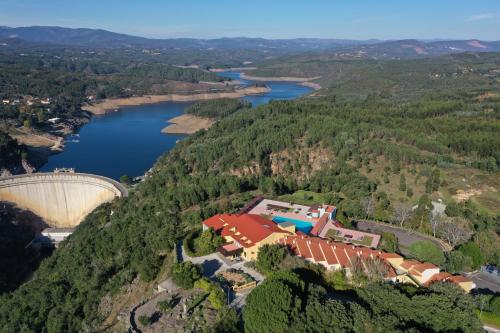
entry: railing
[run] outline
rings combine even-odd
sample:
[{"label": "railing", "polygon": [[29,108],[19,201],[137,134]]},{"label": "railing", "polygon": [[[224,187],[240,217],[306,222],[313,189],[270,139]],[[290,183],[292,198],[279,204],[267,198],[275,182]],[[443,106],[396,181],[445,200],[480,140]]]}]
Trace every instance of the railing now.
[{"label": "railing", "polygon": [[[58,180],[81,182],[95,185],[103,187],[117,193],[118,196],[127,197],[128,195],[128,190],[120,183],[112,179],[103,176],[84,173],[35,173],[31,174],[27,174],[4,177],[0,177],[0,187],[5,187],[16,186],[22,184],[38,183],[42,182],[49,183]],[[96,179],[105,182],[102,184],[84,179],[87,178]],[[21,181],[25,179],[25,183]]]}]

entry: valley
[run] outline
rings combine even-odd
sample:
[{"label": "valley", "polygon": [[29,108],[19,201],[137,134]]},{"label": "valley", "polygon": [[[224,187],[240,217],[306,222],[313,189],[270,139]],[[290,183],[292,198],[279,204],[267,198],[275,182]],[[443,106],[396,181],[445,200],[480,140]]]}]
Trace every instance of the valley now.
[{"label": "valley", "polygon": [[[0,279],[0,332],[121,332],[125,331],[206,332],[477,332],[496,325],[499,298],[493,281],[500,263],[500,51],[498,42],[475,39],[447,40],[375,40],[223,38],[219,39],[156,39],[117,34],[103,30],[46,27],[0,28],[0,165],[5,191],[48,220],[56,214],[55,203],[63,203],[75,229],[43,260],[24,246],[38,228],[29,228],[29,217],[9,205],[0,212],[0,226],[5,233],[0,259],[0,272],[13,271]],[[74,168],[90,177],[82,188],[61,179],[84,176],[52,173],[55,168]],[[91,194],[100,198],[80,215],[78,210]],[[39,178],[35,185],[21,180],[17,190],[9,181]],[[110,183],[121,193],[102,193]],[[17,259],[30,263],[25,267],[13,265]],[[8,176],[32,172],[32,176]],[[110,177],[103,186],[101,177]]]}]

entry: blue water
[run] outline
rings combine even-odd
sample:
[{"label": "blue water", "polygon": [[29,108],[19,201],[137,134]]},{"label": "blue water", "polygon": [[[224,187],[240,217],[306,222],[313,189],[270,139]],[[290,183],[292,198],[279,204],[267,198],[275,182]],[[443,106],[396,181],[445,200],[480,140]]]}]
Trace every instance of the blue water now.
[{"label": "blue water", "polygon": [[308,234],[311,230],[313,228],[313,224],[311,222],[307,222],[295,219],[284,217],[277,216],[272,219],[272,221],[278,224],[289,222],[295,224],[296,228],[296,230],[300,231],[306,234]]},{"label": "blue water", "polygon": [[[57,167],[75,168],[77,172],[86,172],[105,176],[116,179],[125,174],[132,177],[143,175],[163,153],[173,148],[177,141],[186,136],[161,133],[161,129],[167,125],[167,121],[182,114],[185,107],[193,103],[165,102],[163,103],[120,108],[119,111],[100,116],[93,116],[90,122],[82,127],[76,136],[67,137],[64,151],[59,154],[50,156],[47,163],[42,167],[40,171],[51,171]],[[265,82],[273,91],[262,95],[244,97],[255,106],[267,103],[273,99],[292,99],[310,92],[310,88],[291,83],[273,82]],[[229,76],[233,78],[239,78],[239,73],[233,72],[223,72],[220,76]],[[242,84],[247,86],[253,82],[245,80]]]},{"label": "blue water", "polygon": [[[288,100],[293,99],[306,94],[312,91],[312,89],[308,87],[303,86],[296,83],[288,82],[258,82],[266,85],[271,88],[270,92],[262,95],[248,96],[244,97],[244,99],[250,102],[255,107],[264,104],[268,103],[272,100]],[[224,72],[218,74],[222,76],[229,77],[232,79],[240,81],[244,85],[250,85],[255,83],[253,81],[245,80],[240,78],[240,72]]]}]

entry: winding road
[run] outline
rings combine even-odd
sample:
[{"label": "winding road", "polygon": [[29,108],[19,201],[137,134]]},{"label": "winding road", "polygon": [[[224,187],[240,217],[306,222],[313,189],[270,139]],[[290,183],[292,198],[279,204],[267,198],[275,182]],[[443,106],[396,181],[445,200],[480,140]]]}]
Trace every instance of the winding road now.
[{"label": "winding road", "polygon": [[403,254],[407,255],[407,249],[411,244],[415,242],[424,240],[432,242],[442,249],[443,251],[447,252],[452,250],[451,246],[443,241],[428,235],[412,230],[402,228],[392,225],[385,223],[375,221],[367,220],[360,220],[354,222],[357,229],[362,231],[373,232],[380,234],[384,232],[389,232],[394,234],[397,238]]}]

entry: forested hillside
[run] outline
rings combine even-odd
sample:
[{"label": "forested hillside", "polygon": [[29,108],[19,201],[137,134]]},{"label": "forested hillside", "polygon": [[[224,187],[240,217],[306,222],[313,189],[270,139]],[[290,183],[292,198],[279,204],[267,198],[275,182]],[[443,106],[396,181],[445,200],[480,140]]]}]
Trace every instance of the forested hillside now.
[{"label": "forested hillside", "polygon": [[253,71],[247,71],[251,75],[269,77],[269,76],[320,77],[317,81],[324,87],[320,94],[334,95],[339,94],[343,96],[364,97],[371,94],[381,94],[396,100],[406,100],[416,98],[426,93],[439,91],[446,93],[452,91],[460,91],[464,92],[488,90],[498,91],[498,84],[500,76],[500,53],[469,53],[414,60],[380,60],[342,59],[330,53],[318,55],[310,54],[271,60],[260,65],[258,69]]},{"label": "forested hillside", "polygon": [[[0,327],[6,332],[29,330],[63,331],[96,330],[117,311],[104,304],[126,292],[137,276],[145,285],[168,272],[174,243],[204,219],[218,212],[231,212],[257,193],[275,196],[294,194],[298,189],[323,194],[326,202],[339,206],[339,218],[347,224],[354,218],[372,218],[389,222],[401,204],[419,206],[406,226],[431,234],[434,230],[429,219],[430,200],[440,197],[452,207],[446,214],[465,231],[449,261],[468,252],[461,245],[481,248],[482,261],[498,262],[499,203],[498,188],[500,153],[500,102],[497,95],[484,95],[483,80],[493,88],[498,88],[495,78],[479,77],[476,91],[465,91],[452,86],[446,91],[421,94],[402,103],[390,94],[373,94],[353,98],[356,94],[304,98],[297,101],[276,101],[251,110],[230,112],[207,131],[200,131],[180,142],[157,162],[150,177],[133,191],[130,197],[115,201],[96,210],[52,256],[42,264],[32,280],[0,300]],[[459,203],[452,197],[462,184],[455,184],[455,173],[472,172],[483,187],[483,195]],[[405,330],[422,331],[437,330],[436,326],[422,326],[419,320],[406,322]],[[367,316],[382,330],[396,327],[375,319],[384,314],[371,313]],[[453,317],[453,311],[468,311],[465,305],[461,309],[451,307],[444,312]],[[373,210],[365,210],[365,200],[373,200]],[[409,97],[414,83],[402,86]],[[369,288],[364,297],[372,303]],[[393,72],[392,66],[374,65],[383,68]],[[422,305],[422,313],[433,308]],[[193,112],[204,112],[202,107],[196,107]],[[401,180],[402,176],[406,177],[404,191]],[[311,306],[316,306],[317,299],[311,299]],[[478,324],[473,317],[471,327]]]},{"label": "forested hillside", "polygon": [[[69,118],[81,116],[80,106],[91,98],[96,99],[115,97],[124,97],[148,94],[165,94],[185,89],[184,93],[189,93],[191,89],[195,89],[198,82],[203,81],[222,82],[224,79],[212,73],[190,68],[178,68],[173,66],[140,60],[133,57],[116,56],[112,54],[99,54],[93,51],[84,51],[75,55],[74,50],[67,55],[54,53],[40,54],[35,52],[21,56],[17,54],[0,53],[0,98],[12,102],[6,105],[0,104],[0,118],[18,120],[21,124],[28,119],[32,125],[45,125],[48,118],[59,117]],[[50,107],[37,103],[36,99],[46,99],[51,98]],[[182,88],[183,82],[194,85]],[[224,85],[212,88],[227,89]],[[34,101],[26,106],[27,100]],[[12,104],[13,100],[18,100],[17,104]]]},{"label": "forested hillside", "polygon": [[237,111],[241,109],[248,108],[252,107],[250,103],[243,100],[233,99],[216,99],[214,100],[204,101],[196,103],[190,106],[185,109],[185,113],[192,114],[196,116],[203,117],[218,119],[224,118]]}]

